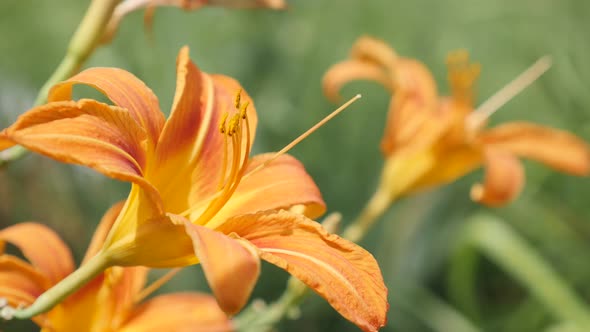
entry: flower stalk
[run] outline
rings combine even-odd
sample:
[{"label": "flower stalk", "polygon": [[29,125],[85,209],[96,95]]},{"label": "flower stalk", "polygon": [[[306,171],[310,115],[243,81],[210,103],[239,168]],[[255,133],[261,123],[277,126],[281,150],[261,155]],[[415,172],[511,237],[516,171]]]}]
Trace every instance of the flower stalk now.
[{"label": "flower stalk", "polygon": [[17,309],[13,312],[13,317],[19,319],[29,319],[42,313],[46,312],[61,302],[71,294],[79,289],[110,266],[110,261],[108,257],[99,253],[84,264],[57,284],[39,296],[33,304],[27,308]]}]

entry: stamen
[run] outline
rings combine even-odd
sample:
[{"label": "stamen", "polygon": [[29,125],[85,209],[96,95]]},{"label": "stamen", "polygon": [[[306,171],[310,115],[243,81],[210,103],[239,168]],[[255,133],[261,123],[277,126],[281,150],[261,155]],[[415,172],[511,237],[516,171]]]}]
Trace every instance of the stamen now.
[{"label": "stamen", "polygon": [[245,175],[244,174],[244,179],[245,178],[258,171],[262,169],[282,155],[286,153],[291,149],[318,129],[340,113],[353,103],[362,97],[361,94],[358,94],[352,98],[334,111],[309,129],[291,142],[278,152],[272,157]]},{"label": "stamen", "polygon": [[[244,174],[247,168],[249,159],[251,140],[251,136],[249,122],[246,111],[247,105],[243,106],[235,121],[235,114],[230,121],[226,135],[230,136],[231,128],[235,129],[235,135],[231,134],[233,155],[232,164],[226,180],[225,178],[227,165],[224,169],[222,180],[224,184],[217,193],[212,196],[207,207],[203,211],[194,223],[202,225],[211,219],[225,204],[231,197],[242,180],[258,171],[262,169],[295,146],[312,133],[325,124],[357,100],[361,98],[360,94],[357,95],[344,104],[313,126],[282,149],[269,159],[248,173]],[[201,209],[203,205],[195,205],[184,211],[180,215],[187,217],[193,212]],[[242,134],[243,127],[239,119],[244,119],[246,141],[244,154],[242,152]],[[228,150],[226,154],[230,154]]]},{"label": "stamen", "polygon": [[228,125],[228,132],[227,132],[230,137],[234,135],[239,130],[241,117],[239,113],[235,113],[231,118]]},{"label": "stamen", "polygon": [[228,113],[224,113],[219,123],[219,129],[220,133],[225,134],[226,132],[226,122],[229,114]]},{"label": "stamen", "polygon": [[249,103],[247,100],[240,109],[240,115],[242,118],[243,119],[247,119],[246,114],[247,116],[247,109],[249,105]]},{"label": "stamen", "polygon": [[236,94],[235,98],[235,102],[234,107],[239,110],[240,108],[241,102],[241,98],[242,88],[239,88]]},{"label": "stamen", "polygon": [[476,130],[481,127],[492,114],[534,82],[551,67],[552,61],[550,56],[544,56],[538,60],[526,70],[497,92],[491,97],[479,106],[467,119],[467,127],[472,130]]},{"label": "stamen", "polygon": [[447,56],[448,78],[454,100],[462,102],[469,105],[473,104],[475,99],[474,86],[481,70],[480,63],[469,63],[469,53],[465,50],[458,50],[453,52],[452,52]]},{"label": "stamen", "polygon": [[177,274],[181,271],[182,268],[174,268],[155,281],[147,287],[140,291],[134,298],[134,303],[138,303],[140,302],[162,286],[173,278]]},{"label": "stamen", "polygon": [[226,135],[225,130],[221,132],[223,136],[223,149],[224,151],[223,156],[223,160],[221,169],[222,171],[219,181],[217,189],[220,190],[222,189],[225,183],[225,179],[228,165],[228,138],[227,140],[228,135]]},{"label": "stamen", "polygon": [[[197,224],[203,224],[210,219],[222,208],[232,195],[238,186],[247,167],[250,152],[251,136],[250,137],[249,123],[246,111],[248,105],[245,103],[239,113],[234,114],[230,120],[228,127],[227,135],[231,137],[233,154],[232,159],[232,163],[226,180],[226,173],[224,169],[221,180],[223,184],[210,202],[208,206],[195,222]],[[246,138],[245,151],[242,151],[243,135],[243,129],[242,120],[244,120],[246,128]],[[182,213],[188,215],[196,208],[192,208]]]}]

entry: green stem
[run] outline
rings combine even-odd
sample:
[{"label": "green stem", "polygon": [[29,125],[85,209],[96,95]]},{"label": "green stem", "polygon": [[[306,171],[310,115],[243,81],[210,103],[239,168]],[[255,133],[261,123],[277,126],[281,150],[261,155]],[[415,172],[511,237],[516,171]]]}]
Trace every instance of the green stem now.
[{"label": "green stem", "polygon": [[475,285],[476,277],[476,270],[480,256],[476,248],[470,245],[458,246],[450,257],[449,268],[449,272],[447,280],[448,291],[451,302],[455,305],[472,320],[476,321],[480,321],[480,314],[477,301]]},{"label": "green stem", "polygon": [[371,228],[381,215],[382,216],[392,203],[394,199],[386,192],[382,190],[376,191],[362,211],[360,215],[351,223],[346,227],[342,233],[342,237],[343,237],[353,242],[359,242]]},{"label": "green stem", "polygon": [[13,314],[14,318],[21,319],[29,319],[35,316],[48,311],[61,302],[68,296],[89,282],[93,278],[110,266],[110,261],[107,256],[99,253],[76,270],[51,288],[38,297],[32,305],[26,308],[20,309],[16,309]]},{"label": "green stem", "polygon": [[281,297],[276,301],[268,306],[262,307],[255,305],[251,305],[238,316],[234,320],[235,330],[243,332],[258,332],[271,331],[273,327],[287,315],[300,305],[309,292],[307,286],[295,278],[291,277],[288,282],[288,287]]},{"label": "green stem", "polygon": [[[70,41],[66,54],[54,72],[44,84],[40,90],[35,101],[35,105],[39,105],[46,102],[49,90],[57,83],[70,77],[77,72],[82,65],[97,47],[116,6],[122,0],[92,0],[87,10],[85,15]],[[24,148],[20,146],[16,146],[0,153],[0,167],[12,161],[22,158],[28,151]]]}]

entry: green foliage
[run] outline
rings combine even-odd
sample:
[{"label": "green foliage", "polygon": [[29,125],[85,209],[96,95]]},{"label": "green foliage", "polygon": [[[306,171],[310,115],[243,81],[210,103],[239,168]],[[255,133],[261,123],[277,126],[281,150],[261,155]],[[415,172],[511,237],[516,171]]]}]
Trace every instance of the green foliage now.
[{"label": "green foliage", "polygon": [[[146,82],[159,97],[163,111],[168,112],[174,91],[176,54],[182,45],[189,44],[194,61],[207,72],[235,76],[253,97],[260,117],[255,151],[276,151],[335,108],[322,95],[320,81],[327,67],[345,58],[352,43],[364,33],[386,40],[401,54],[425,62],[437,78],[442,93],[446,90],[444,59],[447,51],[466,47],[483,68],[479,87],[480,103],[541,56],[552,55],[554,67],[536,83],[492,117],[492,124],[512,120],[526,120],[565,129],[590,140],[589,84],[590,80],[589,1],[550,1],[371,0],[291,0],[289,9],[283,12],[206,9],[189,14],[177,9],[157,9],[152,39],[144,33],[141,13],[124,20],[112,44],[97,51],[86,66],[114,66],[129,70]],[[555,173],[537,164],[527,163],[527,186],[519,199],[506,208],[491,210],[469,202],[468,186],[482,176],[478,173],[440,190],[407,198],[396,205],[361,244],[378,258],[390,291],[389,325],[382,331],[553,331],[575,331],[574,323],[582,321],[590,297],[590,240],[589,207],[590,181]],[[58,230],[80,259],[102,213],[114,202],[124,198],[129,187],[78,167],[65,166],[35,154],[0,170],[0,227],[27,220],[39,220]],[[354,83],[344,89],[345,96],[362,93],[364,98],[293,150],[319,185],[331,211],[342,211],[345,222],[353,220],[373,191],[383,163],[378,148],[389,97],[379,85]],[[86,2],[73,0],[25,2],[6,0],[0,2],[0,127],[4,127],[31,106],[37,92],[65,52],[70,37],[85,10]],[[280,331],[356,331],[353,325],[343,321],[325,302],[313,296],[303,305],[301,318],[279,325]],[[267,267],[254,295],[270,301],[277,298],[284,288],[285,272]],[[207,288],[203,278],[184,272],[162,290]],[[471,245],[458,254],[455,250],[467,233]],[[0,329],[22,330],[12,325]],[[489,216],[477,217],[484,209]]]}]

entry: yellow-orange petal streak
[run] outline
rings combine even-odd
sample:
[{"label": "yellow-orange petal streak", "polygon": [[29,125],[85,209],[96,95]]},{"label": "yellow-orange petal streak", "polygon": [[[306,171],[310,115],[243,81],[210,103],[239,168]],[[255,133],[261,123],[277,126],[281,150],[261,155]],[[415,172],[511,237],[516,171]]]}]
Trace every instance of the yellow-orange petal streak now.
[{"label": "yellow-orange petal streak", "polygon": [[[163,199],[167,204],[167,211],[173,213],[181,213],[196,204],[210,198],[217,191],[222,176],[224,156],[227,152],[224,143],[225,136],[219,132],[219,122],[223,115],[234,111],[234,100],[236,93],[243,89],[235,80],[221,75],[209,75],[199,70],[189,58],[188,48],[183,48],[179,54],[177,62],[177,87],[172,112],[161,135],[156,157],[158,165],[149,171],[148,178],[159,189]],[[252,100],[246,93],[242,92],[242,101],[249,104],[247,115],[251,138],[253,137],[257,121],[256,113]],[[229,165],[233,162],[230,154],[228,160]],[[185,184],[191,182],[191,187]]]},{"label": "yellow-orange petal streak", "polygon": [[[160,189],[163,200],[167,202],[167,211],[174,213],[179,213],[187,209],[190,205],[191,190],[201,190],[206,197],[216,190],[217,182],[221,172],[222,157],[224,152],[223,145],[223,139],[217,128],[222,113],[227,111],[230,100],[226,100],[227,105],[222,105],[216,95],[216,89],[210,76],[200,71],[198,67],[190,60],[188,48],[184,47],[179,53],[177,60],[177,86],[171,113],[162,132],[156,153],[156,160],[157,166],[150,170],[148,176],[151,182]],[[187,183],[195,184],[190,186],[184,185]]]},{"label": "yellow-orange petal streak", "polygon": [[338,102],[341,98],[339,93],[344,85],[354,80],[363,80],[374,81],[383,85],[389,91],[393,91],[392,77],[381,68],[374,64],[355,60],[348,60],[334,65],[326,72],[322,80],[323,92],[328,99],[334,102]]},{"label": "yellow-orange petal streak", "polygon": [[588,144],[578,137],[566,131],[556,129],[524,122],[511,122],[488,130],[482,133],[479,138],[483,143],[495,149],[499,149],[504,150],[519,156],[535,160],[555,169],[564,172],[575,175],[586,175],[590,174],[590,148]]},{"label": "yellow-orange petal streak", "polygon": [[[303,165],[291,155],[282,155],[267,166],[244,178],[230,199],[217,215],[206,225],[213,229],[232,216],[247,214],[268,210],[288,209],[295,205],[301,205],[305,207],[303,214],[310,218],[316,218],[322,215],[326,208],[320,192],[313,180],[307,173]],[[246,172],[253,170],[274,156],[273,152],[255,156],[251,159]]]},{"label": "yellow-orange petal streak", "polygon": [[158,100],[154,93],[140,80],[132,74],[124,70],[116,68],[102,68],[98,67],[85,70],[64,82],[55,85],[50,91],[48,98],[48,102],[57,101],[71,100],[72,88],[74,84],[83,84],[91,86],[105,94],[114,104],[129,111],[131,115],[145,130],[152,143],[156,143],[165,121],[164,116],[160,110]]},{"label": "yellow-orange petal streak", "polygon": [[72,272],[74,268],[72,255],[68,248],[55,232],[41,224],[29,222],[14,225],[0,231],[0,242],[8,242],[18,247],[31,264],[36,269],[42,273],[52,284],[56,283]]},{"label": "yellow-orange petal streak", "polygon": [[126,221],[113,229],[106,240],[104,249],[118,265],[127,266],[136,266],[140,265],[157,268],[181,267],[197,263],[191,238],[186,233],[184,224],[187,220],[183,217],[171,214],[167,214],[147,220],[141,220],[141,224],[133,224]]},{"label": "yellow-orange petal streak", "polygon": [[190,60],[188,47],[184,46],[180,51],[177,60],[177,75],[176,90],[171,112],[169,118],[166,122],[158,143],[157,156],[159,161],[164,162],[173,155],[178,153],[189,154],[185,157],[191,157],[191,153],[198,154],[200,146],[196,141],[203,141],[197,137],[204,134],[200,128],[203,124],[206,127],[209,120],[206,118],[211,111],[214,100],[214,86],[209,76],[200,71],[198,67]]},{"label": "yellow-orange petal streak", "polygon": [[247,302],[258,278],[260,271],[260,261],[257,255],[251,248],[224,234],[199,225],[194,225],[187,222],[186,227],[187,234],[192,238],[195,252],[200,261],[209,284],[222,310],[229,314],[236,314]]},{"label": "yellow-orange petal streak", "polygon": [[118,332],[147,332],[164,331],[187,332],[224,332],[233,330],[231,323],[226,315],[219,307],[215,299],[211,296],[203,294],[193,293],[174,293],[155,297],[139,306],[132,314]]},{"label": "yellow-orange petal streak", "polygon": [[471,190],[471,197],[474,201],[491,206],[501,206],[513,200],[520,192],[524,186],[525,178],[524,170],[521,163],[515,156],[503,151],[498,151],[491,149],[485,150],[485,176],[483,184],[475,184]]},{"label": "yellow-orange petal streak", "polygon": [[384,284],[378,264],[371,254],[357,245],[336,235],[327,233],[319,224],[301,215],[285,211],[270,211],[236,217],[219,226],[218,230],[224,233],[235,233],[242,238],[249,241],[258,248],[261,258],[284,269],[301,280],[323,297],[343,316],[351,321],[365,331],[376,331],[386,323],[387,301],[387,289]]}]

